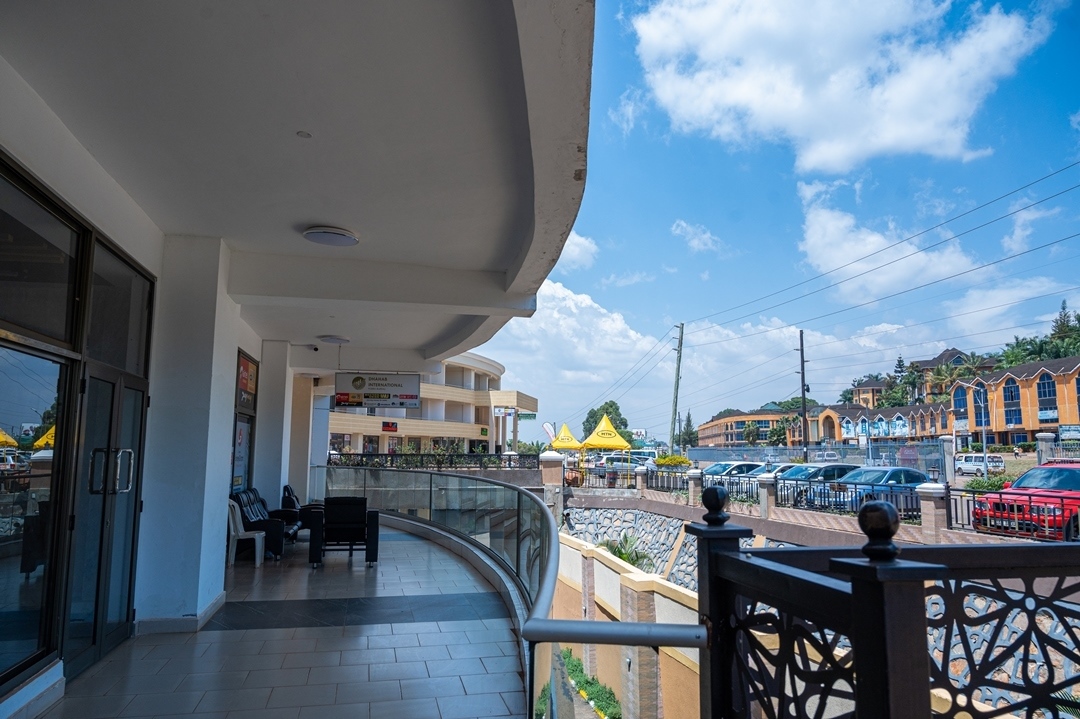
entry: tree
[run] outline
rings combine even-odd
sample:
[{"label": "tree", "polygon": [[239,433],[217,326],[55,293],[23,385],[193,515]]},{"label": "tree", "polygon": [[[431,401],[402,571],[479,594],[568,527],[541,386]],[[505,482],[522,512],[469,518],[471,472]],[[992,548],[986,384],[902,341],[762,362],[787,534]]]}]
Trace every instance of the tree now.
[{"label": "tree", "polygon": [[769,429],[766,439],[767,444],[773,446],[787,446],[787,436],[788,422],[784,421],[792,418],[786,417],[780,420]]},{"label": "tree", "polygon": [[1063,299],[1059,313],[1052,323],[1051,331],[1049,335],[1049,339],[1054,340],[1064,340],[1075,336],[1080,333],[1080,327],[1075,316],[1068,311],[1067,305],[1067,301]]},{"label": "tree", "polygon": [[549,445],[545,442],[539,441],[533,442],[519,442],[516,451],[520,454],[526,454],[530,455],[543,453]]},{"label": "tree", "polygon": [[914,403],[920,398],[923,381],[923,372],[917,363],[913,362],[906,367],[902,383],[907,390],[909,403]]},{"label": "tree", "polygon": [[679,446],[686,447],[696,447],[699,440],[698,432],[694,424],[689,411],[688,411],[681,429],[677,434],[676,441]]},{"label": "tree", "polygon": [[743,434],[743,438],[746,443],[751,446],[756,445],[760,437],[760,429],[755,421],[747,421],[744,427]]},{"label": "tree", "polygon": [[839,396],[839,402],[844,403],[854,403],[854,391],[851,387],[846,389],[842,390]]},{"label": "tree", "polygon": [[624,430],[628,428],[629,424],[622,414],[618,403],[612,400],[610,400],[596,408],[589,410],[583,423],[583,435],[587,437],[592,434],[604,415],[608,415],[609,419],[616,430]]},{"label": "tree", "polygon": [[725,409],[712,416],[709,421],[714,421],[723,417],[727,416],[741,412],[742,411],[737,409],[731,408],[725,408]]},{"label": "tree", "polygon": [[[801,411],[801,397],[793,397],[791,398],[774,402],[777,405],[785,412],[790,412]],[[807,396],[806,401],[806,405],[808,408],[821,405],[819,402]]]}]

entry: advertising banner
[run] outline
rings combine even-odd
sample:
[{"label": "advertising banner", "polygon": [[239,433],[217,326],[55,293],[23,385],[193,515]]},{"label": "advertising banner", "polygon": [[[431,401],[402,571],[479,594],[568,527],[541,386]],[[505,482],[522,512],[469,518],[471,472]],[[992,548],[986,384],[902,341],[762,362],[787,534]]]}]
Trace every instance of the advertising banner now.
[{"label": "advertising banner", "polygon": [[1058,410],[1056,409],[1042,409],[1038,410],[1038,419],[1041,421],[1056,421],[1058,418]]},{"label": "advertising banner", "polygon": [[520,421],[533,420],[537,420],[537,414],[533,413],[521,412],[518,416]]},{"label": "advertising banner", "polygon": [[377,374],[337,373],[335,380],[335,402],[337,406],[373,408],[396,408],[417,409],[421,408],[420,393],[420,374]]},{"label": "advertising banner", "polygon": [[1080,425],[1059,425],[1058,431],[1059,431],[1059,440],[1080,440]]}]

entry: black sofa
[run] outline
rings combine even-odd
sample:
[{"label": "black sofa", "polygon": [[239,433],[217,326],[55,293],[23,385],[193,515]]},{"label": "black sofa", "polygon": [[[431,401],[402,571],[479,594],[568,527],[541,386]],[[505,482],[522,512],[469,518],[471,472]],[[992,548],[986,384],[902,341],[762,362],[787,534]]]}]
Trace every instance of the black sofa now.
[{"label": "black sofa", "polygon": [[[369,566],[378,561],[379,527],[379,510],[368,510],[366,497],[327,497],[322,505],[308,505],[304,507],[305,516],[311,518],[309,560],[313,564],[321,564],[325,550],[348,550],[351,558],[355,549],[361,548],[365,549],[365,560]],[[322,518],[320,523],[316,517]]]},{"label": "black sofa", "polygon": [[298,532],[303,526],[298,509],[290,509],[268,510],[267,504],[254,487],[231,494],[230,500],[236,502],[240,508],[245,531],[265,531],[265,547],[277,560],[283,555],[285,541],[295,541]]}]

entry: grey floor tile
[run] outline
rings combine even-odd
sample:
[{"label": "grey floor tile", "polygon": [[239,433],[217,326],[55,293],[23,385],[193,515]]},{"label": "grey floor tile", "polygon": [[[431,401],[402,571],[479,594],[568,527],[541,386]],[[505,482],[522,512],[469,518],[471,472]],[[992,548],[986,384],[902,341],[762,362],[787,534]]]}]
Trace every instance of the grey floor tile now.
[{"label": "grey floor tile", "polygon": [[224,663],[221,668],[222,671],[242,671],[276,669],[282,668],[285,654],[260,654],[256,655],[240,655],[225,658]]},{"label": "grey floor tile", "polygon": [[369,648],[369,636],[342,636],[340,635],[332,638],[317,638],[316,652],[328,651],[356,650]]},{"label": "grey floor tile", "polygon": [[168,660],[158,673],[163,674],[183,674],[212,672],[221,670],[228,658],[216,656],[209,657],[203,656],[201,657],[176,657]]},{"label": "grey floor tile", "polygon": [[146,676],[131,676],[123,677],[111,686],[108,693],[113,695],[120,694],[130,695],[141,694],[170,693],[177,690],[184,677],[182,674],[158,674]]},{"label": "grey floor tile", "polygon": [[267,705],[268,708],[282,707],[298,707],[334,704],[336,700],[337,685],[307,685],[300,687],[274,687]]},{"label": "grey floor tile", "polygon": [[369,682],[337,685],[336,704],[349,704],[371,702],[397,701],[401,699],[400,683],[396,681]]},{"label": "grey floor tile", "polygon": [[523,691],[524,682],[521,676],[516,673],[502,673],[500,674],[472,675],[462,677],[462,681],[468,694],[483,694],[493,692],[504,692]]},{"label": "grey floor tile", "polygon": [[195,691],[193,692],[174,692],[166,694],[144,694],[136,695],[120,714],[121,717],[138,717],[172,713],[192,713],[204,696],[204,692]]},{"label": "grey floor tile", "polygon": [[408,647],[416,647],[421,645],[416,634],[391,634],[377,636],[367,637],[367,644],[370,649]]},{"label": "grey floor tile", "polygon": [[440,719],[441,714],[436,699],[413,699],[408,700],[373,703],[369,705],[370,719],[434,719]]},{"label": "grey floor tile", "polygon": [[143,657],[144,659],[175,658],[190,658],[202,656],[208,648],[208,644],[199,644],[186,643],[182,644],[169,644],[153,646],[151,650]]},{"label": "grey floor tile", "polygon": [[100,697],[75,697],[63,700],[45,715],[45,719],[104,719],[118,716],[132,699],[131,695],[113,695]]},{"label": "grey floor tile", "polygon": [[468,643],[469,641],[464,631],[440,631],[431,633],[423,633],[416,635],[420,646],[447,645]]},{"label": "grey floor tile", "polygon": [[302,652],[311,652],[315,651],[317,639],[280,639],[278,640],[269,640],[265,641],[260,653],[265,654],[293,653]]},{"label": "grey floor tile", "polygon": [[308,684],[339,684],[365,682],[369,680],[369,664],[364,664],[327,667],[316,667],[311,669],[308,680]]},{"label": "grey floor tile", "polygon": [[416,647],[406,647],[393,650],[396,655],[396,661],[401,662],[426,661],[450,659],[449,652],[445,646],[439,645],[438,646]]},{"label": "grey floor tile", "polygon": [[231,672],[196,673],[182,676],[182,682],[176,687],[177,691],[214,690],[225,690],[242,688],[249,672],[245,671],[235,671]]},{"label": "grey floor tile", "polygon": [[247,677],[243,684],[243,688],[270,688],[307,685],[308,681],[309,668],[283,668],[268,670],[256,670],[248,672]]},{"label": "grey floor tile", "polygon": [[450,676],[461,676],[477,674],[486,675],[487,671],[479,658],[467,658],[465,659],[457,659],[433,661],[427,661],[429,676],[435,677]]},{"label": "grey floor tile", "polygon": [[271,688],[253,688],[251,689],[212,690],[206,691],[196,710],[198,712],[251,710],[265,708],[271,692]]},{"label": "grey floor tile", "polygon": [[481,660],[488,672],[492,674],[501,673],[515,673],[521,671],[521,663],[519,657],[510,657],[500,656],[498,657],[482,657]]},{"label": "grey floor tile", "polygon": [[524,715],[527,711],[527,706],[524,692],[505,692],[500,695],[512,714]]},{"label": "grey floor tile", "polygon": [[392,662],[396,660],[394,649],[365,649],[363,650],[341,651],[341,665],[379,663]]},{"label": "grey floor tile", "polygon": [[401,679],[401,692],[403,699],[430,698],[437,698],[441,696],[457,696],[464,695],[465,691],[460,677],[449,677],[414,679]]},{"label": "grey floor tile", "polygon": [[324,652],[316,652],[294,653],[287,654],[283,663],[283,668],[300,667],[317,667],[336,666],[340,665],[341,651],[326,651]]},{"label": "grey floor tile", "polygon": [[[302,627],[296,629],[292,638],[301,639],[313,638],[319,640],[339,638],[343,636],[343,627]],[[352,592],[355,590],[347,590]]]},{"label": "grey floor tile", "polygon": [[412,634],[432,632],[439,632],[438,622],[412,622],[410,623],[396,623],[392,625],[394,634]]},{"label": "grey floor tile", "polygon": [[369,719],[369,706],[366,702],[356,704],[339,704],[331,706],[305,707],[300,710],[299,719]]},{"label": "grey floor tile", "polygon": [[421,661],[417,662],[399,662],[383,664],[375,664],[370,666],[370,681],[376,681],[402,679],[409,679],[428,678],[427,665]]},{"label": "grey floor tile", "polygon": [[237,641],[208,644],[206,652],[203,656],[231,656],[253,654],[259,654],[265,642],[262,640],[246,640],[242,641]]},{"label": "grey floor tile", "polygon": [[470,719],[478,717],[501,716],[509,715],[510,711],[499,694],[476,694],[467,696],[453,697],[441,697],[437,699],[442,719]]},{"label": "grey floor tile", "polygon": [[196,633],[183,632],[185,633],[157,633],[145,634],[135,637],[133,641],[139,645],[184,644]]},{"label": "grey floor tile", "polygon": [[514,641],[516,637],[510,629],[490,629],[484,630],[470,631],[466,633],[470,642],[476,643],[495,642],[509,642]]},{"label": "grey floor tile", "polygon": [[475,644],[466,643],[462,644],[452,644],[447,647],[450,654],[451,658],[457,659],[474,657],[478,658],[483,657],[504,657],[501,646],[497,643],[479,643]]},{"label": "grey floor tile", "polygon": [[[298,719],[300,711],[300,707],[280,707],[282,708],[238,710],[228,712],[227,719]],[[202,719],[203,714],[192,715],[191,719]]]},{"label": "grey floor tile", "polygon": [[295,628],[271,628],[267,629],[257,629],[245,630],[243,638],[245,641],[254,640],[273,640],[292,639],[295,632]]},{"label": "grey floor tile", "polygon": [[94,675],[100,678],[111,677],[136,676],[156,674],[171,660],[166,659],[144,660],[132,660],[110,661]]}]

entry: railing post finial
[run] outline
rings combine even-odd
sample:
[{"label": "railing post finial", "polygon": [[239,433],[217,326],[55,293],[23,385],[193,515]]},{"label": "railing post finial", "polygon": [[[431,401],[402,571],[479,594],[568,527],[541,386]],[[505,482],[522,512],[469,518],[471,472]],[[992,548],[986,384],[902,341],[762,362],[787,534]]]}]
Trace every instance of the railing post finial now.
[{"label": "railing post finial", "polygon": [[895,561],[901,550],[893,543],[892,539],[898,531],[900,524],[899,514],[896,509],[891,503],[884,501],[871,501],[865,503],[858,513],[858,523],[860,528],[869,540],[863,547],[861,552],[872,561],[887,562]]},{"label": "railing post finial", "polygon": [[724,487],[716,486],[711,486],[704,489],[702,493],[702,503],[708,511],[704,516],[705,523],[711,527],[717,527],[722,526],[731,518],[724,510],[728,502],[729,496],[727,491]]}]

